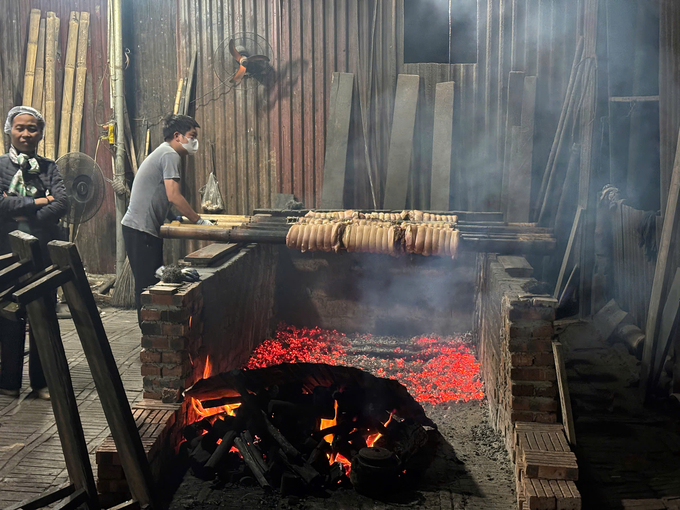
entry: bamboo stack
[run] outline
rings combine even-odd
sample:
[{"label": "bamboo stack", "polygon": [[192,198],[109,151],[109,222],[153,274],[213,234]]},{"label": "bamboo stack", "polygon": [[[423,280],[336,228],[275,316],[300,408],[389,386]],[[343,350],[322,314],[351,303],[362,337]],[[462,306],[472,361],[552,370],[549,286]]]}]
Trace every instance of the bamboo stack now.
[{"label": "bamboo stack", "polygon": [[87,54],[89,31],[89,12],[81,12],[79,29],[77,53],[75,94],[69,152],[77,152],[80,148],[80,143],[83,113],[85,88],[87,69]]},{"label": "bamboo stack", "polygon": [[61,122],[59,135],[58,154],[59,158],[68,152],[70,136],[70,130],[73,102],[73,97],[75,74],[76,55],[78,44],[78,38],[80,14],[75,11],[71,11],[69,18],[69,29],[66,56],[64,66],[64,72],[62,98],[61,113]]},{"label": "bamboo stack", "polygon": [[26,57],[26,62],[24,78],[24,85],[22,99],[22,104],[31,106],[34,87],[34,81],[36,61],[38,50],[39,33],[41,12],[39,9],[32,9],[30,13],[29,32]]},{"label": "bamboo stack", "polygon": [[40,19],[39,27],[38,46],[37,51],[32,98],[31,106],[39,111],[41,111],[44,92],[45,64],[45,49],[46,27],[46,23],[44,19]]},{"label": "bamboo stack", "polygon": [[60,21],[54,12],[47,12],[46,31],[45,66],[45,105],[43,111],[45,119],[44,154],[47,159],[55,159],[56,149],[56,113],[55,102],[56,84],[55,61]]}]

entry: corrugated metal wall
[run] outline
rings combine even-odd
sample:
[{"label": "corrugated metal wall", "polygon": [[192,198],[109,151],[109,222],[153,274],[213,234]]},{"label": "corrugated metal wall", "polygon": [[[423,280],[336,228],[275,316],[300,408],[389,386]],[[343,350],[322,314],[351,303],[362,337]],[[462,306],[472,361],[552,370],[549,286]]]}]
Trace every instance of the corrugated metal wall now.
[{"label": "corrugated metal wall", "polygon": [[[110,119],[107,54],[107,0],[1,0],[0,5],[0,31],[3,43],[0,49],[0,93],[2,122],[7,111],[13,106],[21,104],[25,62],[29,13],[32,8],[41,9],[44,18],[47,11],[53,11],[60,19],[60,46],[58,50],[56,65],[57,76],[56,111],[61,112],[61,78],[63,74],[63,56],[66,52],[69,12],[74,11],[87,11],[91,14],[86,86],[81,143],[81,151],[94,157],[101,125]],[[80,227],[77,243],[87,270],[94,273],[112,273],[115,269],[115,219],[114,198],[112,188],[107,185],[104,202],[98,214],[90,221]],[[103,142],[99,148],[96,159],[106,178],[112,178],[112,163],[107,143]]]}]

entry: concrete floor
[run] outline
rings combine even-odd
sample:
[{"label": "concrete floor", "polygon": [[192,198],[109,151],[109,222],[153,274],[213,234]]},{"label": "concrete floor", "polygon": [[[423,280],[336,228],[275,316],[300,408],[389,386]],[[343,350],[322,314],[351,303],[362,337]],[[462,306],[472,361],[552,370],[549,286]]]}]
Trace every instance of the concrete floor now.
[{"label": "concrete floor", "polygon": [[[28,355],[25,359],[22,393],[18,399],[0,395],[0,508],[37,495],[43,492],[60,486],[68,481],[62,450],[50,403],[29,397],[30,390],[27,371]],[[71,319],[59,320],[64,345],[93,469],[96,474],[95,450],[107,436],[109,431],[80,342]],[[141,335],[137,323],[135,310],[103,309],[102,319],[130,402],[140,400],[142,393],[139,356]]]}]

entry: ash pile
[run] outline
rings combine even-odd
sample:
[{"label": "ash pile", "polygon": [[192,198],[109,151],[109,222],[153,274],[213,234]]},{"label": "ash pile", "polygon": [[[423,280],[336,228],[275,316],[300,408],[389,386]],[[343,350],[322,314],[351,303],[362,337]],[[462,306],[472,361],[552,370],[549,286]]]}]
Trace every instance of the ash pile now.
[{"label": "ash pile", "polygon": [[395,488],[408,488],[430,461],[431,440],[436,428],[423,409],[409,394],[405,387],[395,380],[379,378],[356,368],[309,363],[280,364],[257,370],[238,370],[201,380],[186,392],[195,421],[183,430],[186,441],[180,445],[180,453],[188,458],[193,473],[200,478],[247,485],[259,484],[265,491],[279,491],[282,496],[316,495],[334,489],[352,487],[361,494],[377,497],[395,493]]}]

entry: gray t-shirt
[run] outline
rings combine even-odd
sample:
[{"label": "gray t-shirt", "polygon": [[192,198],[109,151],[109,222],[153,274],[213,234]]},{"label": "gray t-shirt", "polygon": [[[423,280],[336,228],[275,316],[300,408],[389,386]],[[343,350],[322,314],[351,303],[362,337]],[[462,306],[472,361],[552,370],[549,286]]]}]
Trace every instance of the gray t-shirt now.
[{"label": "gray t-shirt", "polygon": [[139,168],[133,183],[128,209],[121,223],[127,227],[151,234],[156,237],[160,237],[160,228],[169,212],[170,206],[165,187],[165,179],[180,179],[181,156],[165,141],[147,157]]}]

